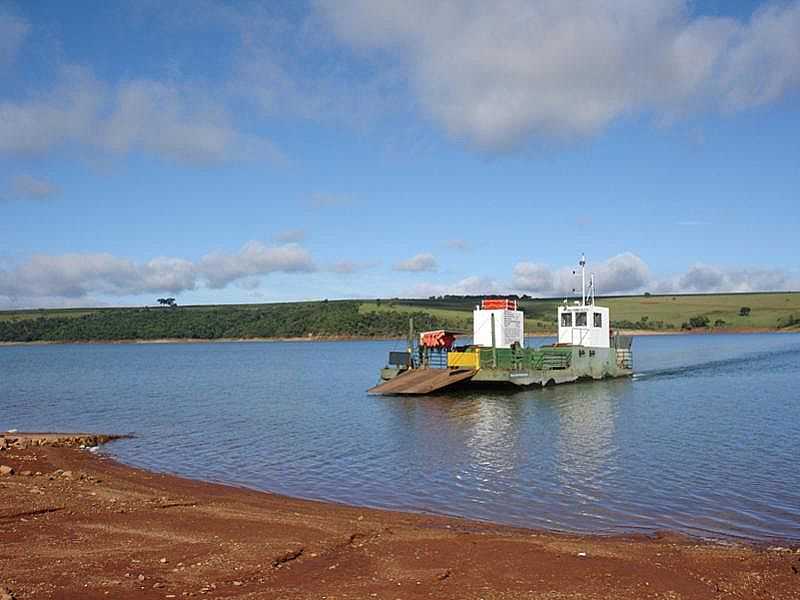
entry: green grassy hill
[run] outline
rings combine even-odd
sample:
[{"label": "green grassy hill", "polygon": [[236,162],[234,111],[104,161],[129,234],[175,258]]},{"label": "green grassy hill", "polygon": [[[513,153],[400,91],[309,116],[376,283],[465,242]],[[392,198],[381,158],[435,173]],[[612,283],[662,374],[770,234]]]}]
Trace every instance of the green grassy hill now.
[{"label": "green grassy hill", "polygon": [[[612,319],[618,321],[639,322],[646,316],[648,322],[661,322],[679,327],[693,316],[707,316],[711,325],[720,320],[724,322],[723,327],[746,328],[780,328],[789,326],[796,320],[800,320],[800,293],[762,293],[736,294],[643,296],[633,297],[610,298],[602,303],[610,308]],[[751,309],[747,316],[740,315],[740,310],[744,307]]]},{"label": "green grassy hill", "polygon": [[[694,317],[708,317],[710,327],[718,323],[718,327],[754,329],[776,329],[788,327],[800,320],[800,293],[796,292],[781,293],[718,294],[696,295],[663,295],[629,296],[598,298],[596,304],[609,307],[613,324],[618,328],[663,330],[680,329]],[[471,328],[471,311],[480,301],[480,297],[446,297],[421,300],[385,300],[361,303],[361,312],[412,312],[421,310],[439,317],[467,323],[466,327]],[[551,332],[556,330],[556,309],[562,299],[523,299],[518,302],[526,317],[526,332]],[[743,316],[739,313],[743,307],[750,309],[748,316]]]},{"label": "green grassy hill", "polygon": [[[165,338],[190,339],[320,337],[396,337],[406,335],[409,317],[413,317],[418,330],[444,328],[471,331],[472,311],[481,297],[446,296],[426,299],[395,299],[368,301],[345,300],[273,304],[188,306],[173,308],[155,307],[0,311],[0,342],[130,340],[149,340]],[[689,327],[731,331],[751,329],[800,330],[800,292],[777,293],[641,296],[598,298],[597,304],[610,307],[613,326],[618,329],[645,329],[657,331],[678,331]],[[526,332],[531,333],[553,333],[556,329],[556,308],[560,300],[522,298],[519,303],[526,316]]]}]

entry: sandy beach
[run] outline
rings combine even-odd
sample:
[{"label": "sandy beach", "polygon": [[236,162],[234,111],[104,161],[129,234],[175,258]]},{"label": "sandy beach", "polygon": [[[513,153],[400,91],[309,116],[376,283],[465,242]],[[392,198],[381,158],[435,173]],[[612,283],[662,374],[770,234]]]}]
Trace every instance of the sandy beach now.
[{"label": "sandy beach", "polygon": [[800,598],[800,550],[796,548],[717,544],[673,535],[617,537],[557,534],[457,519],[352,507],[303,500],[150,472],[125,466],[101,454],[69,447],[91,445],[105,439],[72,434],[8,434],[0,438],[0,598],[229,598],[401,599],[634,598],[684,599],[695,598]]}]

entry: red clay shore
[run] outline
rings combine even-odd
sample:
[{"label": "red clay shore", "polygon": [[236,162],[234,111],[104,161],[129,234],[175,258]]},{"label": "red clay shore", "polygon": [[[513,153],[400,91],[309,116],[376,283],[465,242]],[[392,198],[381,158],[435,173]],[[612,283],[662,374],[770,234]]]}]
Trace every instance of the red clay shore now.
[{"label": "red clay shore", "polygon": [[108,458],[63,446],[88,445],[101,441],[76,435],[6,434],[0,444],[0,586],[0,599],[142,598],[339,599],[589,599],[612,598],[629,599],[800,598],[800,550],[711,544],[674,535],[625,537],[562,535],[462,520],[367,509],[301,500],[129,468]]}]

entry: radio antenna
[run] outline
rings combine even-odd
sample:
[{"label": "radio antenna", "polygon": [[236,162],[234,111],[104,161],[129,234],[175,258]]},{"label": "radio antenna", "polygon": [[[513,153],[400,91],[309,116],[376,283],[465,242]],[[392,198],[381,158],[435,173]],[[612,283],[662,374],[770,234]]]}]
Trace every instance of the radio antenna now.
[{"label": "radio antenna", "polygon": [[582,292],[582,296],[581,305],[585,307],[587,298],[586,291],[586,278],[585,269],[586,261],[585,256],[582,252],[581,258],[579,264],[581,268]]}]

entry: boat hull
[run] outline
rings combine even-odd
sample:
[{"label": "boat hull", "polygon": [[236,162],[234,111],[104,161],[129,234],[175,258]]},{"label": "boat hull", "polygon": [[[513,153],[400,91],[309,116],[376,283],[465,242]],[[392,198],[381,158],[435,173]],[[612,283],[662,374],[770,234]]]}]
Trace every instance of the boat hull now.
[{"label": "boat hull", "polygon": [[630,361],[630,353],[610,348],[591,349],[575,346],[561,348],[570,352],[568,359],[560,365],[552,365],[541,368],[494,368],[490,365],[481,367],[471,381],[475,383],[508,383],[520,386],[538,385],[543,386],[574,382],[581,380],[597,380],[632,376],[633,370]]},{"label": "boat hull", "polygon": [[[590,380],[627,377],[633,374],[630,348],[588,348],[580,346],[560,346],[543,349],[542,355],[518,354],[512,357],[503,352],[484,352],[485,356],[476,357],[473,370],[465,368],[463,357],[454,356],[452,362],[456,365],[440,369],[427,367],[412,369],[399,373],[385,368],[381,373],[382,383],[369,390],[372,394],[391,395],[418,395],[442,391],[447,388],[476,386],[548,386]],[[435,385],[419,386],[422,380],[435,382]]]}]

